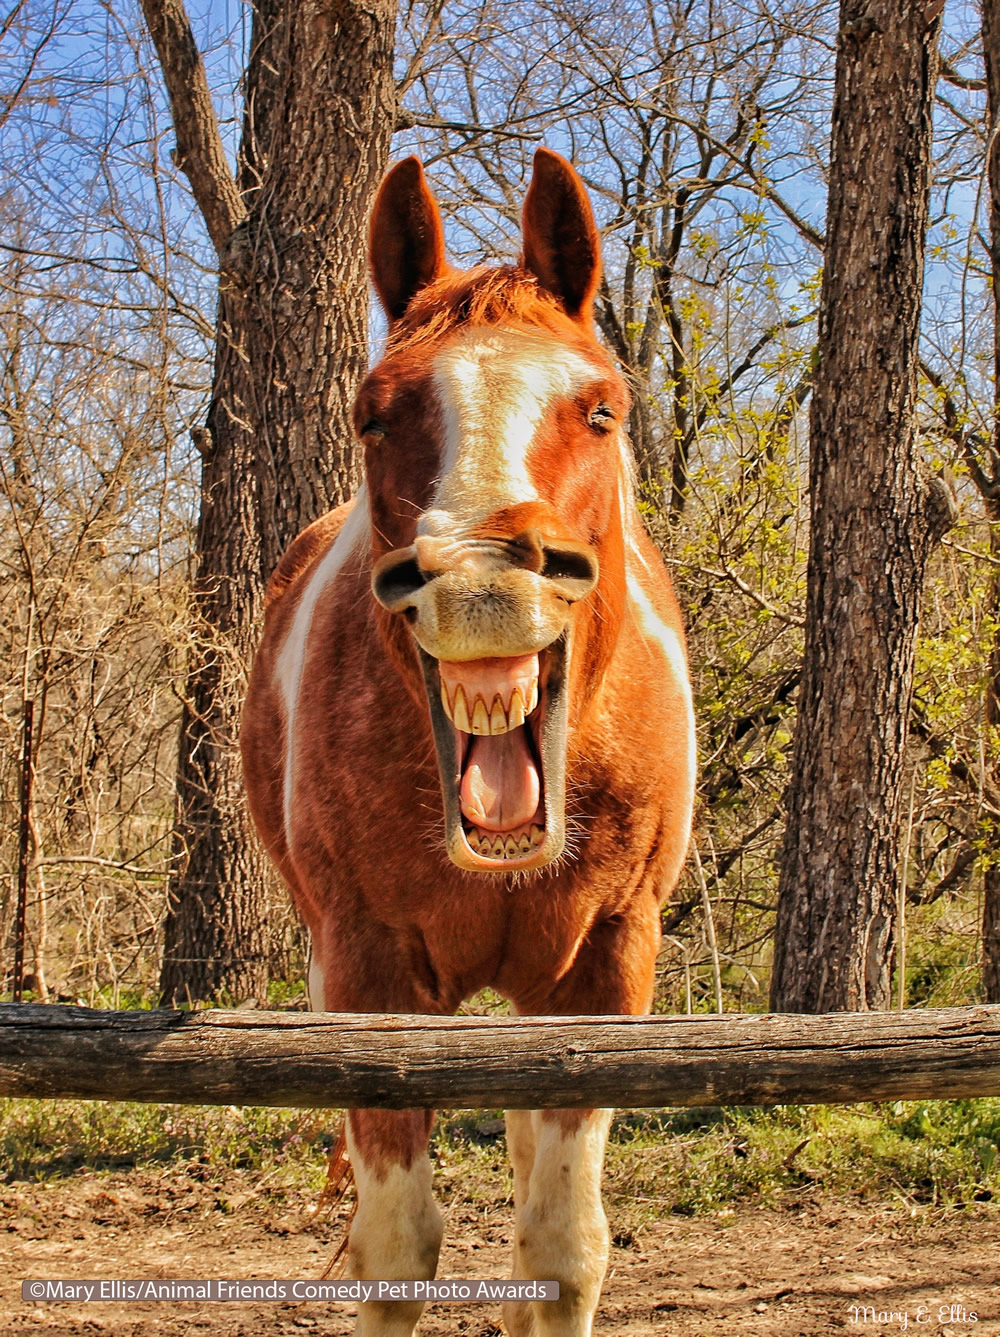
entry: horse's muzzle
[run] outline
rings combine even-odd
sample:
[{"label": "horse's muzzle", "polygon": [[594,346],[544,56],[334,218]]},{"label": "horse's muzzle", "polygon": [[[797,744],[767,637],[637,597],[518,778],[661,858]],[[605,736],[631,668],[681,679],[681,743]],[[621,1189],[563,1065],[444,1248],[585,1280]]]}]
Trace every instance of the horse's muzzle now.
[{"label": "horse's muzzle", "polygon": [[406,617],[416,642],[425,681],[441,779],[448,857],[470,871],[518,871],[539,868],[559,857],[565,844],[565,774],[568,718],[567,667],[573,605],[586,598],[598,584],[598,560],[590,548],[571,540],[553,540],[531,529],[512,537],[452,538],[421,535],[411,547],[388,554],[375,564],[371,586],[382,607]]},{"label": "horse's muzzle", "polygon": [[371,581],[375,597],[389,612],[405,614],[422,649],[437,660],[456,661],[525,654],[539,651],[556,640],[566,627],[568,606],[588,597],[598,583],[598,558],[588,546],[570,540],[550,539],[531,529],[509,539],[500,537],[451,539],[420,535],[412,546],[386,554],[375,565]]}]

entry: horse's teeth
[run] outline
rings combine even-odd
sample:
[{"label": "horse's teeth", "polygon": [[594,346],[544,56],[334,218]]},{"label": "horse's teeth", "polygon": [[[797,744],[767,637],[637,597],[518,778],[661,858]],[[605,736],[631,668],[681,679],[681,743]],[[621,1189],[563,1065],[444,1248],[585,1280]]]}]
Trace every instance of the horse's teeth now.
[{"label": "horse's teeth", "polygon": [[524,701],[520,689],[514,688],[508,710],[509,728],[513,730],[521,726],[524,722],[525,716]]},{"label": "horse's teeth", "polygon": [[472,732],[469,717],[468,708],[463,688],[459,685],[456,689],[451,717],[457,729],[467,733]]},{"label": "horse's teeth", "polygon": [[482,857],[497,860],[517,860],[529,855],[540,846],[544,839],[544,829],[533,824],[528,831],[522,830],[520,835],[496,833],[492,833],[473,827],[466,831],[466,838],[471,849]]},{"label": "horse's teeth", "polygon": [[442,679],[440,686],[440,699],[445,714],[459,731],[480,735],[499,735],[521,727],[527,718],[538,706],[540,697],[537,678],[528,689],[524,686],[514,687],[507,704],[499,692],[494,695],[492,706],[488,706],[482,696],[477,693],[474,705],[470,705],[470,700],[462,684],[455,686],[454,700],[450,699],[448,687]]}]

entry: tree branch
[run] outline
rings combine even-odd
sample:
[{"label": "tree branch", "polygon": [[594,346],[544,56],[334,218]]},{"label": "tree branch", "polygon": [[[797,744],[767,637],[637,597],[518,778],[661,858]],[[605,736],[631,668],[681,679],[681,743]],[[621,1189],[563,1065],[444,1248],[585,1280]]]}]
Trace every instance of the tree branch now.
[{"label": "tree branch", "polygon": [[221,255],[230,236],[247,214],[227,161],[204,68],[182,0],[141,0],[146,23],[157,53],[169,99],[176,138],[175,163],[187,177],[217,254]]},{"label": "tree branch", "polygon": [[986,88],[986,81],[982,78],[962,76],[949,59],[942,55],[940,59],[940,73],[947,82],[960,89],[978,91]]},{"label": "tree branch", "polygon": [[[940,394],[946,433],[962,454],[972,480],[983,499],[1000,500],[1000,458],[991,443],[984,443],[977,434],[965,430],[958,406],[947,389],[942,376],[925,361],[920,360],[920,371]],[[977,446],[984,446],[991,457],[991,472],[987,474],[977,454]]]}]

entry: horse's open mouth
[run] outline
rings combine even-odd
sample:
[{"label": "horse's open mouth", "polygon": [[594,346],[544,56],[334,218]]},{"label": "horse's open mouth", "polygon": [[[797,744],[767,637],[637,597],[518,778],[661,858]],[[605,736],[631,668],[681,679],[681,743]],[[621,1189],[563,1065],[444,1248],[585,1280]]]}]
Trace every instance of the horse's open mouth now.
[{"label": "horse's open mouth", "polygon": [[540,867],[562,853],[565,836],[564,804],[567,702],[565,689],[566,639],[566,635],[539,653],[462,662],[437,660],[420,651],[439,762],[449,858],[461,867],[478,871],[515,871]]}]

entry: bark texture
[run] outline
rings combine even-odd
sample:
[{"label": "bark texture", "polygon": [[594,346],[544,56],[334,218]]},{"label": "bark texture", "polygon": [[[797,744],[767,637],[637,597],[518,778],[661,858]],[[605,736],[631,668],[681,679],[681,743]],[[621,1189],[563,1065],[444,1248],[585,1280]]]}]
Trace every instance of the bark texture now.
[{"label": "bark texture", "polygon": [[805,1012],[878,1009],[888,1005],[897,893],[899,795],[912,684],[914,649],[926,561],[933,540],[948,524],[948,504],[922,474],[914,415],[938,22],[931,9],[902,0],[842,0],[836,68],[827,235],[819,333],[819,362],[810,414],[811,531],[805,655],[780,879],[771,1004],[776,1011]]},{"label": "bark texture", "polygon": [[74,1007],[0,1004],[0,1097],[71,1098],[331,1108],[557,1108],[698,1106],[972,1097],[1000,1094],[1000,1008],[981,1006],[855,1016],[789,1017],[730,1015],[717,1018],[646,1016],[511,1018],[205,1010],[200,1012],[113,1012]]},{"label": "bark texture", "polygon": [[[987,1002],[1000,1004],[1000,851],[1000,833],[994,829],[993,849],[995,861],[988,865],[984,874],[984,895],[982,933],[983,943],[983,992]],[[993,787],[1000,786],[1000,759],[996,756],[1000,744],[1000,567],[994,567],[991,585],[991,605],[994,622],[994,638],[989,661],[986,709],[986,719],[991,731],[992,759]],[[988,499],[987,511],[991,524],[990,554],[1000,563],[1000,500]],[[1000,283],[1000,232],[994,231],[993,254],[994,293]],[[1000,439],[997,439],[995,459],[1000,460]],[[994,203],[994,228],[997,224],[997,205]],[[998,352],[998,385],[1000,385],[1000,352]],[[1000,470],[998,470],[997,483],[1000,491]]]},{"label": "bark texture", "polygon": [[[987,517],[991,525],[990,548],[992,555],[1000,561],[1000,9],[995,0],[982,0],[982,33],[987,86],[988,144],[988,174],[990,197],[990,242],[994,308],[994,354],[995,386],[994,433],[988,470],[976,471],[973,476],[984,496]],[[983,987],[986,1000],[1000,1003],[1000,862],[987,867],[984,877],[983,944]],[[1000,786],[1000,675],[1000,567],[994,567],[991,588],[991,610],[994,623],[993,642],[989,661],[986,708],[986,717],[992,736],[986,744],[995,786]],[[996,833],[994,847],[1000,844],[1000,833]]]},{"label": "bark texture", "polygon": [[[212,143],[218,132],[207,91],[191,73],[192,48],[170,16],[179,0],[143,0],[179,127],[178,151],[221,257],[218,331],[212,400],[206,428],[195,435],[203,456],[202,506],[198,532],[195,596],[199,633],[188,680],[178,777],[178,872],[171,886],[161,987],[166,999],[263,996],[267,984],[269,875],[245,810],[237,740],[246,673],[257,639],[266,581],[287,544],[311,521],[350,496],[358,479],[349,410],[366,363],[368,304],[366,229],[370,206],[387,162],[395,111],[392,71],[395,7],[390,0],[262,0],[255,6],[240,161],[236,180],[223,179]],[[232,185],[241,205],[228,232],[211,221],[225,206]]]}]

